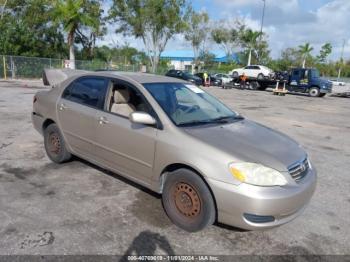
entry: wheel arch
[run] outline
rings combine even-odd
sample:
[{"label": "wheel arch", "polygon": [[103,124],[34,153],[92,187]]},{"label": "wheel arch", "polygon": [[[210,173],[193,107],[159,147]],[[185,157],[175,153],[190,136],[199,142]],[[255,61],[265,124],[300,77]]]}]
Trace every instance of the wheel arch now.
[{"label": "wheel arch", "polygon": [[43,131],[50,125],[54,123],[55,123],[55,121],[49,118],[45,120],[42,125],[42,129]]},{"label": "wheel arch", "polygon": [[317,88],[320,89],[320,86],[319,86],[315,84],[313,86],[312,84],[309,88],[309,89],[313,88]]},{"label": "wheel arch", "polygon": [[163,191],[163,187],[166,180],[166,178],[169,174],[169,173],[179,169],[186,169],[190,170],[200,177],[202,180],[206,185],[210,192],[214,202],[215,208],[215,221],[217,221],[218,211],[216,199],[214,194],[210,186],[207,182],[204,175],[199,171],[193,167],[187,164],[179,163],[172,163],[167,166],[161,171],[159,182],[160,180],[159,187],[159,192],[161,195]]}]

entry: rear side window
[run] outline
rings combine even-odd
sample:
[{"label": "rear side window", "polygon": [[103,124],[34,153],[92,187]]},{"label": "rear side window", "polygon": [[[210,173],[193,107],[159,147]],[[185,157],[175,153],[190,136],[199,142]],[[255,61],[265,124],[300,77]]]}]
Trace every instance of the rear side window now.
[{"label": "rear side window", "polygon": [[82,104],[100,109],[103,109],[104,100],[106,92],[107,87],[106,83],[107,83],[106,79],[102,78],[89,77],[85,77],[76,80],[70,85],[66,88],[64,92],[62,97],[68,100]]}]

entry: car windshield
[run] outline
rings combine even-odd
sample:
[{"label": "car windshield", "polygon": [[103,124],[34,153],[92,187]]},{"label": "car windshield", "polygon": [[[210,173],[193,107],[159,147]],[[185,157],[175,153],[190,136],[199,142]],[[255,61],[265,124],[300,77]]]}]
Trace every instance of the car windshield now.
[{"label": "car windshield", "polygon": [[144,85],[175,125],[180,126],[188,126],[201,125],[213,123],[223,123],[242,118],[223,104],[213,97],[194,85],[183,83],[147,83],[142,85]]}]

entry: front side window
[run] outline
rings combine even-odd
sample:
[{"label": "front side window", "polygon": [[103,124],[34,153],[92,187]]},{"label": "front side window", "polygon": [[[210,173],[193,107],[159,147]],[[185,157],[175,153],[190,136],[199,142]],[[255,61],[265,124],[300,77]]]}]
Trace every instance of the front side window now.
[{"label": "front side window", "polygon": [[201,89],[193,85],[184,83],[149,83],[143,84],[147,90],[148,90],[175,125],[180,126],[188,126],[212,123],[218,123],[223,120],[227,121],[230,119],[235,119],[239,116],[220,102],[215,98],[205,92]]},{"label": "front side window", "polygon": [[320,74],[318,70],[314,69],[312,69],[311,72],[311,76],[312,78],[316,78],[320,77]]},{"label": "front side window", "polygon": [[84,77],[76,80],[65,90],[62,97],[68,100],[79,103],[85,105],[101,109],[103,108],[103,103],[107,87],[106,84],[106,80],[103,78]]}]

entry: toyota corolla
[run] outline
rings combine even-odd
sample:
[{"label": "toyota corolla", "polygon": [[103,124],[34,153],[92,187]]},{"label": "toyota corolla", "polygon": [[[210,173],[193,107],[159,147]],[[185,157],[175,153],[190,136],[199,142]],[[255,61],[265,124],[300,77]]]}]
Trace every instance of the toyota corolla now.
[{"label": "toyota corolla", "polygon": [[38,92],[34,98],[32,120],[35,128],[43,135],[45,148],[48,156],[53,162],[60,163],[68,161],[75,155],[117,173],[162,195],[162,201],[166,213],[174,224],[187,231],[198,231],[212,224],[216,221],[237,227],[250,230],[271,228],[289,222],[300,214],[312,197],[316,184],[316,171],[307,154],[298,143],[281,133],[245,118],[229,108],[208,93],[188,82],[178,79],[139,73],[91,72],[68,70],[47,70],[44,76],[44,82],[53,86],[50,90]]}]

